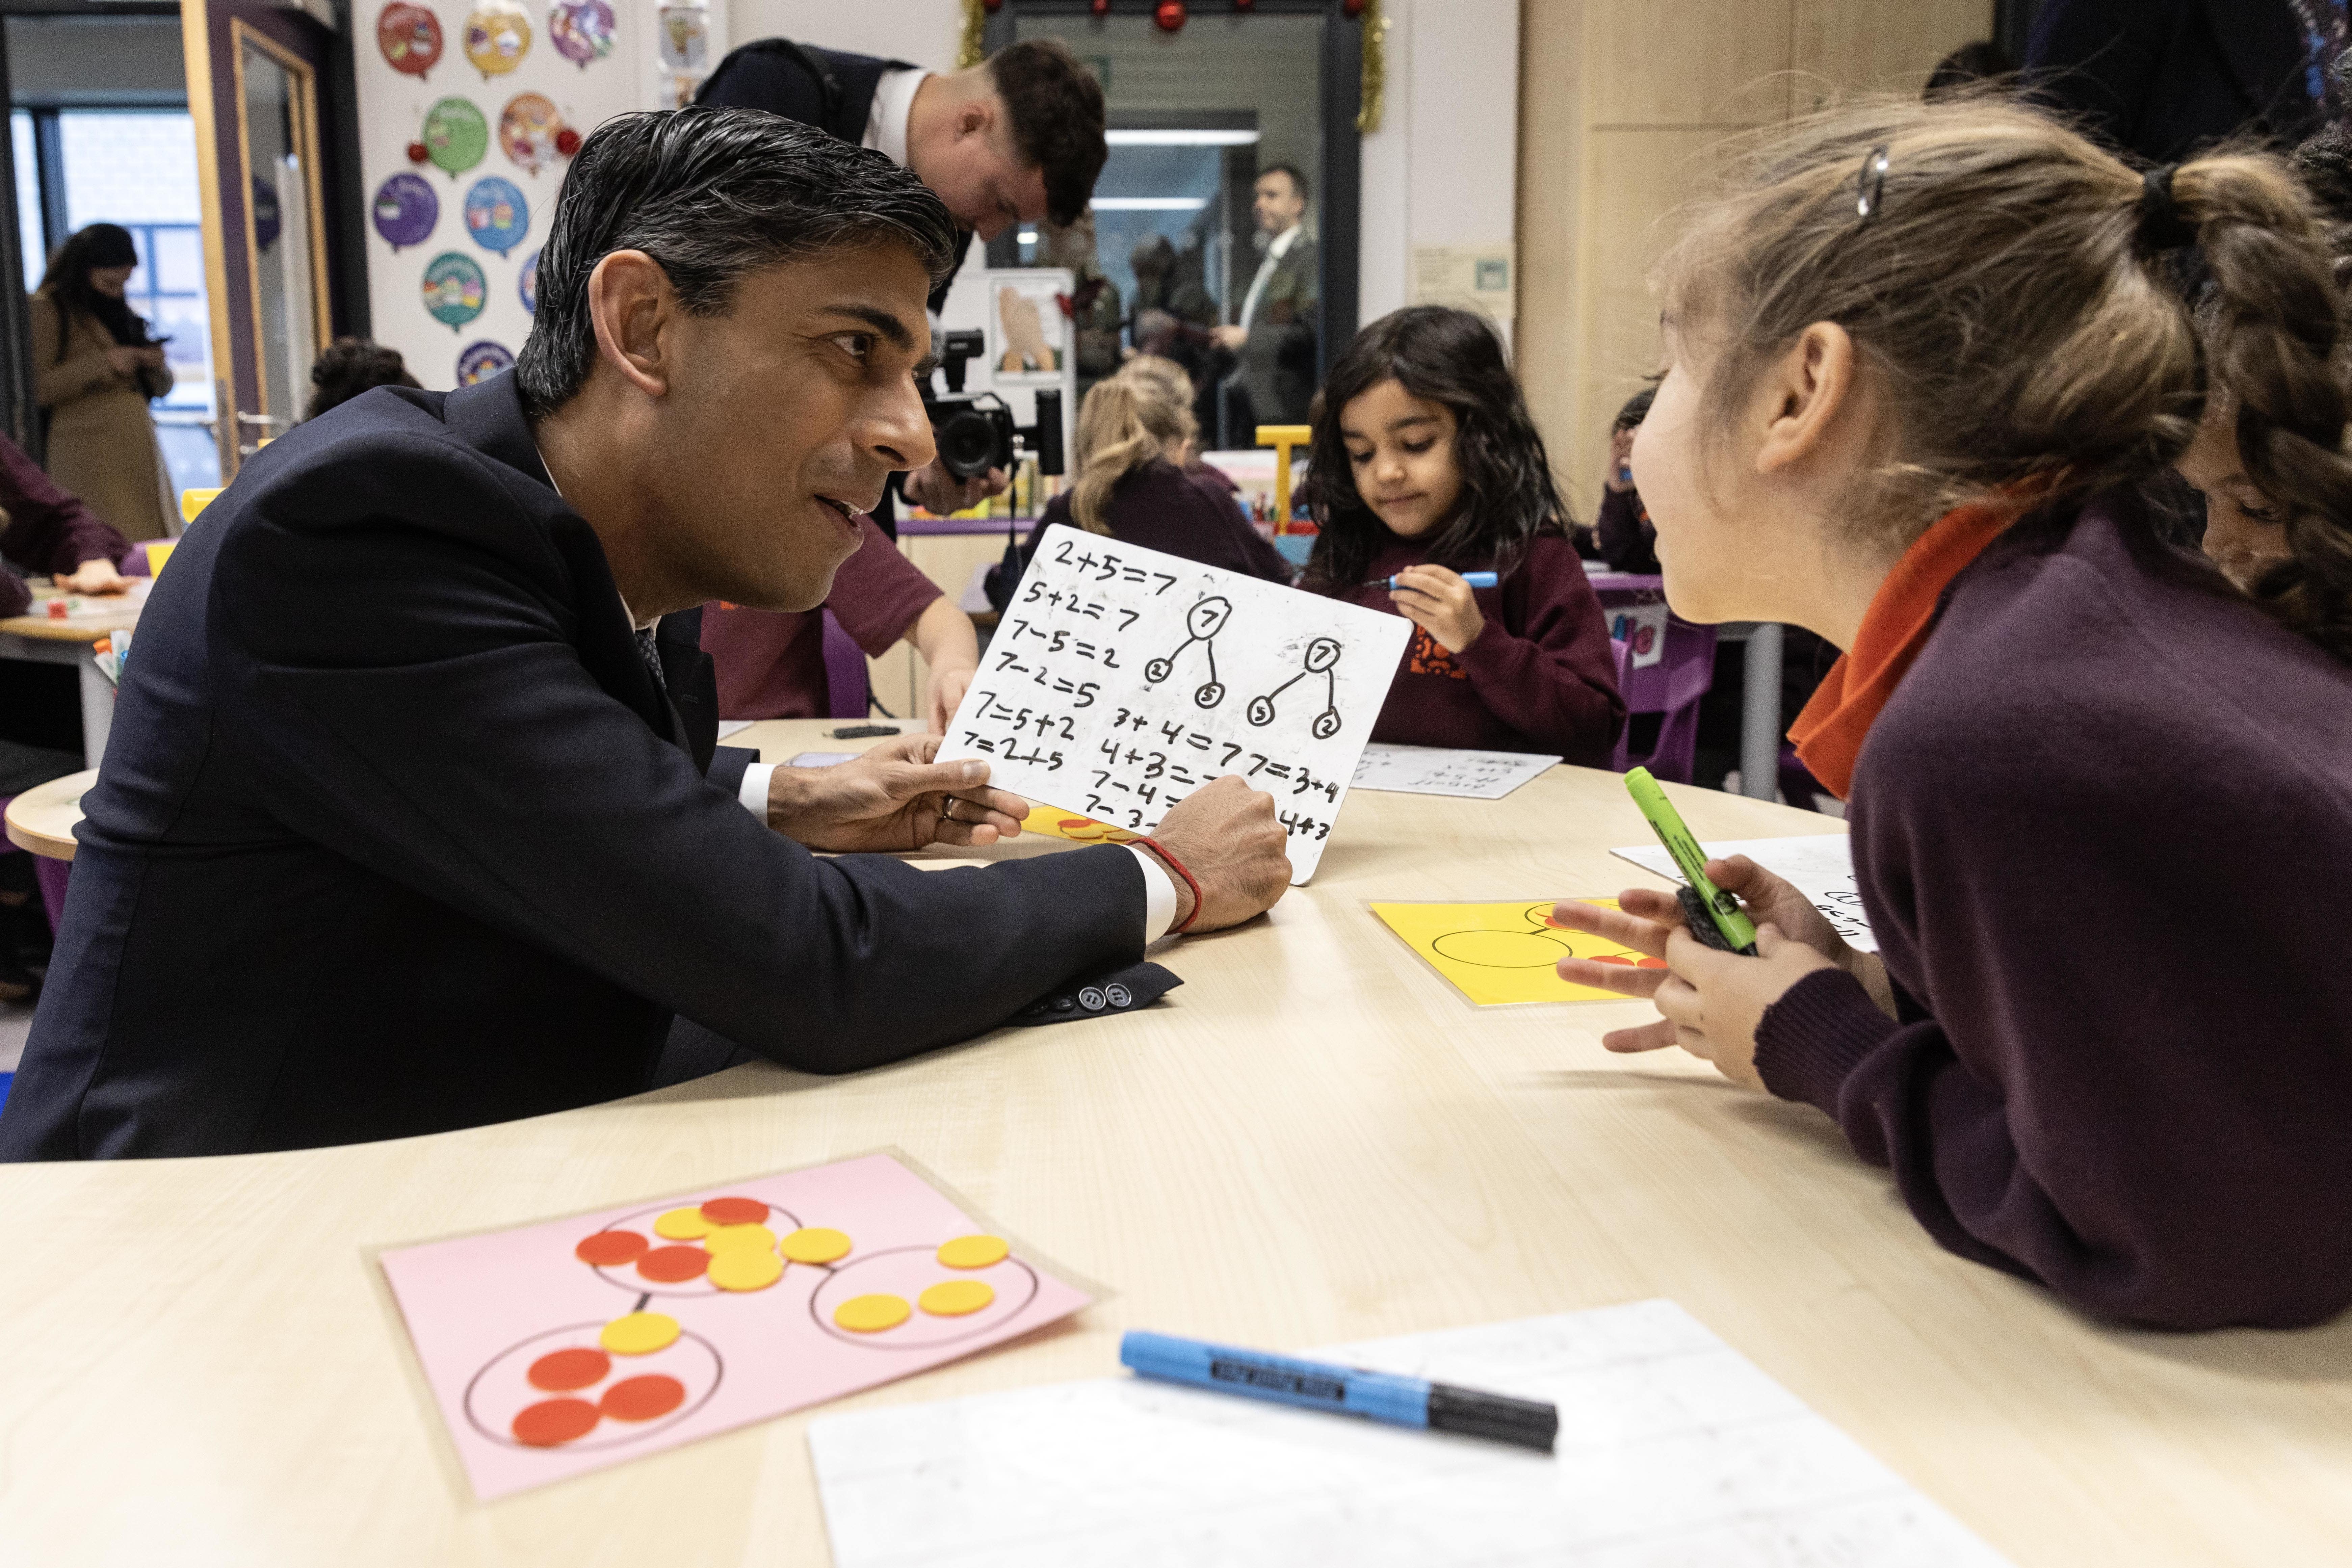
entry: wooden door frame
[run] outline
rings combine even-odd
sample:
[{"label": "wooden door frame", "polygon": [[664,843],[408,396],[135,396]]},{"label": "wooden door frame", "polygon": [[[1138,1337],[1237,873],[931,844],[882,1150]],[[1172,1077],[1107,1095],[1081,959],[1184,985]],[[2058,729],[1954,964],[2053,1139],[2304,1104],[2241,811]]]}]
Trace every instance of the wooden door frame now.
[{"label": "wooden door frame", "polygon": [[[229,29],[236,98],[239,160],[248,183],[254,174],[246,96],[245,47],[248,43],[259,48],[299,83],[299,121],[297,151],[302,159],[310,235],[310,289],[315,342],[321,348],[331,342],[331,279],[327,251],[321,168],[325,149],[319,121],[317,68],[242,18],[231,16]],[[267,371],[263,349],[263,308],[259,279],[257,226],[251,201],[245,202],[244,232],[253,321],[250,345],[256,393],[267,393]]]}]

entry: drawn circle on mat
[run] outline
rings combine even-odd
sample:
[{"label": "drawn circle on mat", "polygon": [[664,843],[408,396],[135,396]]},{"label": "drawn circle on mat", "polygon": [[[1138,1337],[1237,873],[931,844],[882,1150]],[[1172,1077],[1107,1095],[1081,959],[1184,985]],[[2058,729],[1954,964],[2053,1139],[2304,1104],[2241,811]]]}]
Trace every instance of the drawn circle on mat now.
[{"label": "drawn circle on mat", "polygon": [[609,55],[614,47],[614,13],[605,0],[558,0],[550,9],[548,25],[551,46],[562,57],[578,64],[583,69],[593,61]]},{"label": "drawn circle on mat", "polygon": [[491,76],[510,73],[519,66],[530,47],[531,30],[527,14],[510,0],[484,0],[466,19],[464,39],[465,53],[488,81]]},{"label": "drawn circle on mat", "polygon": [[773,1251],[743,1249],[720,1253],[712,1258],[708,1272],[710,1282],[722,1291],[743,1292],[763,1289],[776,1283],[784,1271],[784,1262]]},{"label": "drawn circle on mat", "polygon": [[595,1384],[607,1377],[612,1366],[610,1354],[600,1348],[572,1346],[550,1352],[530,1363],[526,1379],[533,1387],[553,1393],[567,1393]]},{"label": "drawn circle on mat", "polygon": [[1155,684],[1167,679],[1172,670],[1172,662],[1164,657],[1149,660],[1143,668],[1148,681]]},{"label": "drawn circle on mat", "polygon": [[708,1200],[698,1206],[700,1215],[714,1226],[721,1226],[764,1224],[770,1211],[768,1204],[759,1200],[738,1196],[723,1196]]},{"label": "drawn circle on mat", "polygon": [[994,1289],[985,1282],[974,1279],[946,1280],[926,1288],[918,1298],[918,1304],[924,1312],[934,1316],[962,1317],[985,1309],[994,1299]]},{"label": "drawn circle on mat", "polygon": [[1228,621],[1232,607],[1230,601],[1222,596],[1212,596],[1199,601],[1187,611],[1185,624],[1191,637],[1200,639],[1213,637]]},{"label": "drawn circle on mat", "polygon": [[432,163],[454,177],[481,163],[489,144],[489,127],[480,110],[468,99],[448,96],[428,108],[419,135]]},{"label": "drawn circle on mat", "polygon": [[1205,709],[1216,706],[1225,694],[1226,689],[1222,682],[1211,681],[1205,683],[1195,691],[1194,698],[1197,706]]},{"label": "drawn circle on mat", "polygon": [[429,262],[423,276],[422,296],[429,315],[456,331],[480,314],[486,300],[487,281],[478,264],[464,254],[453,251],[441,254]]},{"label": "drawn circle on mat", "polygon": [[518,1446],[532,1447],[551,1447],[570,1443],[592,1431],[601,1419],[598,1405],[575,1398],[544,1400],[525,1407],[511,1419],[509,1428]]},{"label": "drawn circle on mat", "polygon": [[538,92],[522,92],[510,99],[501,111],[497,128],[500,148],[512,163],[533,175],[560,161],[557,138],[564,124],[554,102]]},{"label": "drawn circle on mat", "polygon": [[474,343],[462,350],[456,363],[456,383],[460,387],[475,385],[503,371],[512,367],[515,363],[514,355],[501,344],[485,340]]},{"label": "drawn circle on mat", "polygon": [[403,247],[420,243],[429,237],[438,220],[438,198],[428,183],[416,174],[403,172],[387,178],[378,189],[371,204],[371,217],[376,232],[396,251]]},{"label": "drawn circle on mat", "polygon": [[879,1349],[925,1349],[970,1341],[989,1334],[1022,1311],[1035,1299],[1041,1285],[1034,1268],[1011,1255],[992,1265],[958,1271],[964,1278],[988,1283],[995,1299],[966,1316],[948,1318],[919,1314],[887,1331],[857,1332],[836,1326],[833,1313],[845,1303],[860,1296],[885,1295],[912,1301],[927,1288],[940,1282],[937,1246],[924,1245],[890,1248],[863,1256],[834,1270],[809,1297],[810,1316],[823,1332],[842,1342]]},{"label": "drawn circle on mat", "polygon": [[530,224],[529,203],[520,188],[501,176],[491,175],[477,181],[467,193],[463,206],[464,222],[474,241],[503,256],[526,237]]},{"label": "drawn circle on mat", "polygon": [[1252,699],[1244,714],[1251,725],[1262,727],[1271,722],[1276,714],[1276,709],[1271,700],[1264,695]]},{"label": "drawn circle on mat", "polygon": [[1328,740],[1337,733],[1341,725],[1340,716],[1336,708],[1328,708],[1317,717],[1310,727],[1311,732],[1318,740]]},{"label": "drawn circle on mat", "polygon": [[856,1332],[867,1333],[881,1331],[895,1328],[908,1321],[911,1310],[904,1298],[887,1294],[866,1294],[849,1299],[836,1307],[831,1316],[837,1327]]},{"label": "drawn circle on mat", "polygon": [[[606,1231],[634,1230],[661,1236],[667,1240],[698,1240],[717,1227],[702,1215],[699,1204],[670,1202],[656,1205],[616,1217],[605,1227]],[[646,1281],[632,1266],[612,1268],[597,1267],[596,1273],[634,1300],[644,1294],[663,1298],[711,1296],[719,1292],[706,1272],[677,1285]],[[787,1211],[770,1205],[772,1227],[780,1231],[798,1228],[799,1219]],[[691,1235],[671,1236],[661,1228],[666,1220],[675,1231],[692,1225]]]},{"label": "drawn circle on mat", "polygon": [[[659,1348],[628,1357],[615,1357],[604,1380],[565,1395],[595,1409],[604,1394],[620,1384],[641,1377],[666,1377],[677,1383],[685,1394],[677,1408],[641,1423],[605,1422],[585,1435],[560,1445],[566,1452],[624,1447],[685,1417],[709,1401],[722,1379],[723,1364],[716,1346],[698,1334],[682,1331]],[[492,1357],[468,1382],[461,1403],[467,1424],[482,1436],[511,1450],[544,1447],[518,1441],[513,1430],[514,1419],[529,1406],[548,1402],[549,1395],[530,1384],[529,1368],[555,1352],[596,1347],[607,1323],[576,1323],[534,1334]]]},{"label": "drawn circle on mat", "polygon": [[1521,969],[1549,967],[1570,952],[1567,943],[1559,938],[1535,931],[1473,931],[1447,932],[1432,942],[1432,951],[1451,961],[1478,967]]},{"label": "drawn circle on mat", "polygon": [[674,1411],[685,1402],[686,1389],[677,1379],[664,1374],[639,1374],[614,1383],[603,1393],[597,1406],[603,1415],[616,1420],[637,1423],[656,1419]]},{"label": "drawn circle on mat", "polygon": [[635,1268],[645,1280],[663,1284],[676,1284],[704,1276],[710,1261],[710,1254],[699,1247],[688,1245],[676,1245],[654,1249],[636,1260]]},{"label": "drawn circle on mat", "polygon": [[536,305],[536,270],[541,250],[536,247],[522,263],[519,271],[517,285],[519,296],[526,312],[535,316]]},{"label": "drawn circle on mat", "polygon": [[1305,668],[1311,673],[1323,673],[1335,666],[1341,654],[1341,645],[1335,639],[1328,637],[1316,637],[1308,644],[1304,658]]},{"label": "drawn circle on mat", "polygon": [[1009,1255],[1009,1245],[1001,1237],[984,1235],[972,1235],[953,1239],[940,1246],[935,1254],[936,1262],[945,1267],[965,1270],[987,1268],[1003,1260]]},{"label": "drawn circle on mat", "polygon": [[839,1230],[824,1227],[797,1228],[784,1236],[777,1244],[781,1256],[793,1262],[814,1265],[829,1264],[848,1254],[854,1247],[851,1238]]},{"label": "drawn circle on mat", "polygon": [[429,8],[396,0],[381,10],[375,34],[381,55],[395,71],[424,79],[439,58],[443,48],[443,37],[437,18]]},{"label": "drawn circle on mat", "polygon": [[722,1224],[702,1239],[705,1248],[715,1255],[735,1250],[773,1251],[777,1239],[772,1231],[761,1224]]}]

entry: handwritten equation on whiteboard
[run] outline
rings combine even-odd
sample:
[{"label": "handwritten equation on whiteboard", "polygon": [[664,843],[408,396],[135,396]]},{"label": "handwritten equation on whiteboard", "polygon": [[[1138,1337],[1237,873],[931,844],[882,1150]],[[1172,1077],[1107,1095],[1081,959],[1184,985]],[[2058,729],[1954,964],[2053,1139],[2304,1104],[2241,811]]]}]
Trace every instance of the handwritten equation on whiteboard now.
[{"label": "handwritten equation on whiteboard", "polygon": [[1061,525],[1047,530],[941,744],[940,761],[975,757],[991,763],[991,785],[1124,828],[1148,833],[1192,790],[1230,773],[1275,795],[1297,883],[1307,881],[1321,855],[1412,629],[1402,617],[1338,602]]}]

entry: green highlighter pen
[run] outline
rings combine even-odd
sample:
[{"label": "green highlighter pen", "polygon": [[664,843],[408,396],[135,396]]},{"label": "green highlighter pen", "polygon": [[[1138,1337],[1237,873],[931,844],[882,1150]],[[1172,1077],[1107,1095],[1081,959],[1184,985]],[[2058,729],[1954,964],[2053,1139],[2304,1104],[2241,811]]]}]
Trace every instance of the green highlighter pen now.
[{"label": "green highlighter pen", "polygon": [[1706,945],[1748,956],[1757,956],[1756,929],[1732,896],[1715,886],[1704,874],[1705,853],[1654,778],[1645,768],[1634,767],[1624,774],[1627,790],[1689,884],[1677,893],[1693,936]]}]

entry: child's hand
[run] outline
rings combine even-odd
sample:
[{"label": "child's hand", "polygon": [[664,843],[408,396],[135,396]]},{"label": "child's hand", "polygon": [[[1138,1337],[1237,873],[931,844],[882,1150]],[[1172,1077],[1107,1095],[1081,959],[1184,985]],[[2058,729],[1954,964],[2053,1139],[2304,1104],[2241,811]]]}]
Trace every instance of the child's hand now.
[{"label": "child's hand", "polygon": [[1392,600],[1401,613],[1428,631],[1449,653],[1458,654],[1478,637],[1486,624],[1469,586],[1456,573],[1438,565],[1415,565],[1396,574],[1397,586],[1391,590]]}]

